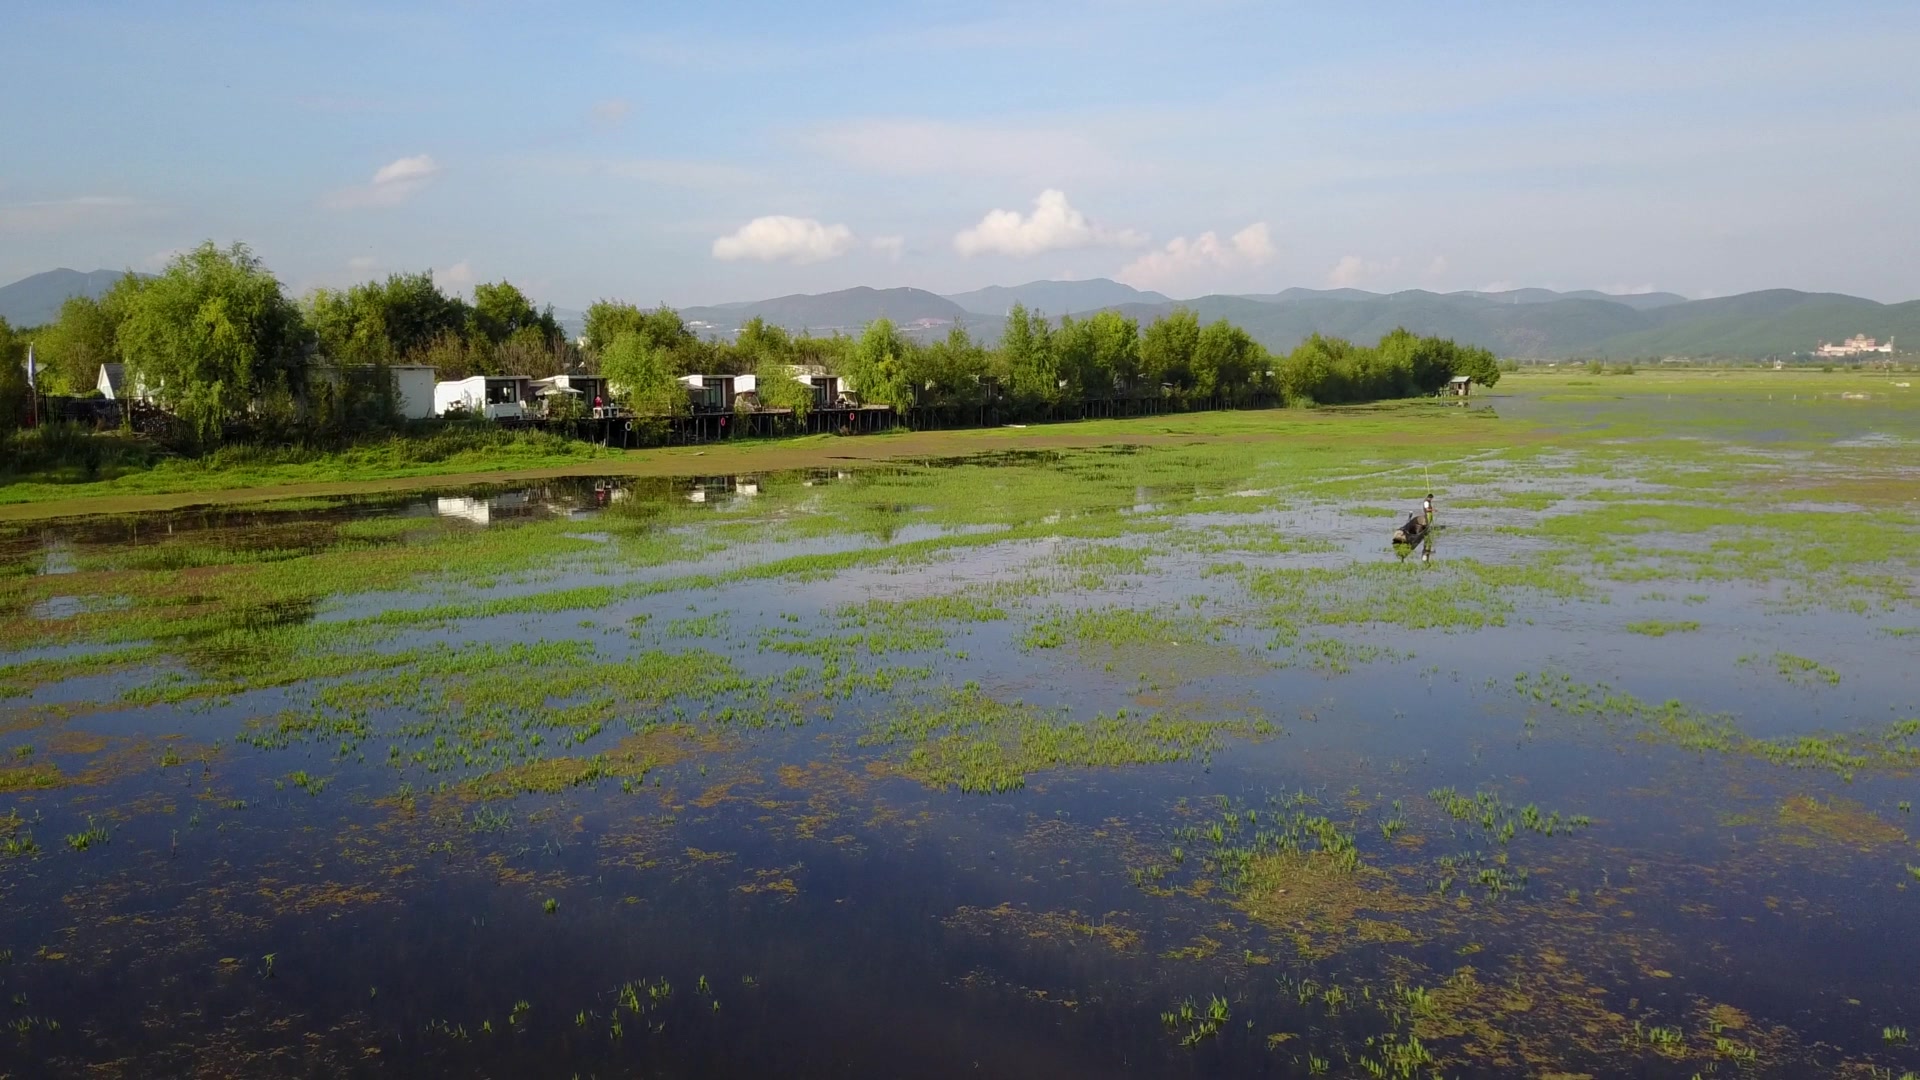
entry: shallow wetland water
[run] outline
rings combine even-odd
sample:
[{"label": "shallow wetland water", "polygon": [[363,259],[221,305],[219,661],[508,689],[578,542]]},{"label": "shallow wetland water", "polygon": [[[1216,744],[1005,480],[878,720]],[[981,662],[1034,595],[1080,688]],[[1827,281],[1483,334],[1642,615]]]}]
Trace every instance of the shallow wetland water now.
[{"label": "shallow wetland water", "polygon": [[[1920,795],[1920,409],[1889,381],[1744,377],[1525,378],[1478,404],[1172,417],[1154,445],[1022,452],[749,476],[594,480],[0,525],[0,1076],[872,1076],[1889,1077],[1920,1071],[1920,857],[1911,805]],[[1393,550],[1387,536],[1431,488],[1440,526],[1429,549]]]}]

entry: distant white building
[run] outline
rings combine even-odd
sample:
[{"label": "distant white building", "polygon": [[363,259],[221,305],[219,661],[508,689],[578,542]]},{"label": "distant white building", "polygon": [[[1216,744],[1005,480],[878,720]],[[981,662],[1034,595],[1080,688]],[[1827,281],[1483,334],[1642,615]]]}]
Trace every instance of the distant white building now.
[{"label": "distant white building", "polygon": [[123,392],[125,367],[123,363],[105,363],[100,366],[96,382],[96,388],[106,400],[120,400]]},{"label": "distant white building", "polygon": [[570,395],[579,397],[583,406],[590,407],[603,403],[609,392],[606,380],[598,376],[561,374],[532,380],[531,397],[536,400],[551,398],[556,395]]},{"label": "distant white building", "polygon": [[143,381],[135,380],[129,384],[125,363],[103,363],[96,379],[96,388],[106,400],[136,400],[150,403],[154,398],[147,390]]},{"label": "distant white building", "polygon": [[[397,411],[404,419],[422,419],[435,415],[435,369],[429,365],[395,364],[388,366]],[[344,371],[341,367],[327,361],[314,364],[309,378],[337,383]],[[371,369],[348,364],[346,371],[366,371]]]},{"label": "distant white building", "polygon": [[465,411],[491,419],[517,419],[527,415],[527,402],[531,395],[531,378],[527,376],[474,376],[460,380],[440,381],[434,385],[434,415],[443,415],[455,411]]},{"label": "distant white building", "polygon": [[406,419],[423,419],[435,415],[436,369],[428,365],[403,365],[390,365],[395,390],[397,411]]},{"label": "distant white building", "polygon": [[1870,354],[1892,354],[1894,350],[1893,338],[1884,344],[1878,343],[1871,337],[1857,334],[1841,343],[1821,343],[1815,351],[1816,356],[1822,358],[1836,358]]}]

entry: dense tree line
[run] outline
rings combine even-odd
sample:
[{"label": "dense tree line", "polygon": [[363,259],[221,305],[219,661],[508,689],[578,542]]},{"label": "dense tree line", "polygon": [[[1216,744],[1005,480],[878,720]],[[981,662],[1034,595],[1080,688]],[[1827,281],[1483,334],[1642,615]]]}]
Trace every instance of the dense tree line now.
[{"label": "dense tree line", "polygon": [[676,378],[689,373],[728,375],[755,373],[761,405],[805,408],[808,390],[787,375],[794,366],[817,367],[842,377],[863,402],[901,407],[981,404],[988,394],[1015,414],[1049,415],[1059,407],[1102,398],[1170,397],[1189,404],[1247,404],[1256,401],[1333,404],[1430,394],[1459,373],[1491,386],[1501,375],[1490,351],[1396,329],[1372,347],[1315,335],[1287,354],[1273,355],[1240,328],[1222,320],[1203,326],[1192,311],[1181,309],[1142,328],[1137,321],[1112,311],[1055,321],[1017,304],[1008,315],[999,345],[989,350],[958,325],[934,343],[917,343],[885,319],[870,322],[859,335],[797,336],[755,318],[729,343],[698,339],[670,308],[647,311],[613,301],[600,301],[587,311],[585,351],[600,361],[600,372],[624,390],[636,411],[652,414],[685,407]]},{"label": "dense tree line", "polygon": [[472,302],[442,292],[429,273],[401,274],[341,290],[319,289],[296,301],[257,257],[241,243],[222,249],[209,242],[178,256],[156,277],[126,276],[101,298],[75,297],[66,300],[55,322],[29,331],[9,333],[0,348],[33,342],[43,391],[81,395],[93,391],[102,364],[124,362],[128,392],[142,386],[200,441],[216,441],[235,426],[289,433],[343,433],[392,422],[391,383],[381,369],[394,364],[428,364],[443,378],[506,372],[546,375],[580,368],[584,360],[563,334],[550,306],[541,310],[508,281],[477,285]]},{"label": "dense tree line", "polygon": [[675,311],[601,300],[587,309],[582,342],[567,342],[551,308],[538,308],[516,287],[504,281],[476,286],[471,302],[443,291],[428,272],[400,274],[342,289],[317,289],[297,302],[243,244],[223,249],[209,243],[177,257],[155,278],[126,277],[100,299],[70,298],[53,324],[25,332],[0,327],[0,413],[19,414],[5,403],[24,401],[18,361],[29,339],[36,347],[46,390],[87,393],[103,363],[124,362],[128,389],[144,387],[202,442],[239,428],[275,432],[348,433],[393,421],[389,364],[430,364],[443,380],[479,374],[603,373],[637,413],[666,416],[688,408],[680,376],[757,374],[759,404],[805,411],[812,389],[792,376],[796,366],[837,374],[867,403],[900,407],[995,404],[1015,415],[1046,416],[1091,399],[1162,397],[1193,405],[1352,402],[1430,393],[1458,373],[1490,386],[1501,374],[1490,351],[1397,330],[1372,347],[1315,335],[1285,355],[1275,355],[1224,319],[1206,325],[1184,308],[1146,325],[1112,311],[1054,320],[1018,305],[1008,314],[998,346],[988,349],[960,325],[930,344],[916,341],[882,318],[855,334],[813,338],[753,319],[730,341],[700,338]]}]

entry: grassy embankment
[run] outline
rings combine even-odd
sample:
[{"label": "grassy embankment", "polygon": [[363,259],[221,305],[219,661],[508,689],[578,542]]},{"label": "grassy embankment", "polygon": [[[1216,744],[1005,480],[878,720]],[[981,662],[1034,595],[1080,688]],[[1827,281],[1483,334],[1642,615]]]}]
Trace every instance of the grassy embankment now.
[{"label": "grassy embankment", "polygon": [[[1123,420],[933,432],[898,432],[852,439],[821,435],[778,440],[622,452],[531,433],[389,438],[337,452],[231,448],[198,459],[112,452],[92,479],[75,466],[25,471],[0,480],[0,521],[165,509],[190,505],[365,494],[427,486],[455,486],[571,475],[668,476],[823,467],[854,461],[956,456],[986,451],[1217,440],[1316,438],[1336,424],[1342,436],[1400,441],[1422,437],[1420,431],[1360,421],[1429,406],[1419,401],[1331,409],[1201,413]],[[1513,374],[1478,400],[1495,404],[1524,395],[1555,403],[1680,396],[1682,401],[1784,392],[1817,401],[1846,401],[1845,394],[1868,394],[1902,403],[1911,393],[1902,374],[1741,371],[1657,371],[1601,376],[1571,369]],[[1516,425],[1509,437],[1527,437]]]}]

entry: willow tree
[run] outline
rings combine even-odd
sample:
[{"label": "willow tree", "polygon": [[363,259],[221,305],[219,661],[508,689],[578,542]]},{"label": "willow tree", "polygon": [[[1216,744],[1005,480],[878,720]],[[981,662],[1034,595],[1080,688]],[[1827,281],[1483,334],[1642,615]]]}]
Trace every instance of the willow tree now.
[{"label": "willow tree", "polygon": [[677,415],[688,411],[688,398],[684,385],[677,379],[669,353],[651,344],[638,331],[626,330],[618,333],[601,353],[600,372],[608,381],[609,390],[640,416],[662,416]]},{"label": "willow tree", "polygon": [[242,418],[269,396],[283,400],[304,388],[310,336],[297,306],[284,294],[280,283],[243,243],[222,249],[209,242],[175,257],[160,276],[142,283],[128,299],[126,316],[116,340],[127,365],[129,385],[144,388],[183,421],[203,441],[218,439],[225,424]]},{"label": "willow tree", "polygon": [[905,408],[913,404],[912,389],[908,382],[909,354],[913,347],[896,329],[889,319],[881,318],[869,323],[849,350],[843,363],[843,374],[863,402]]}]

